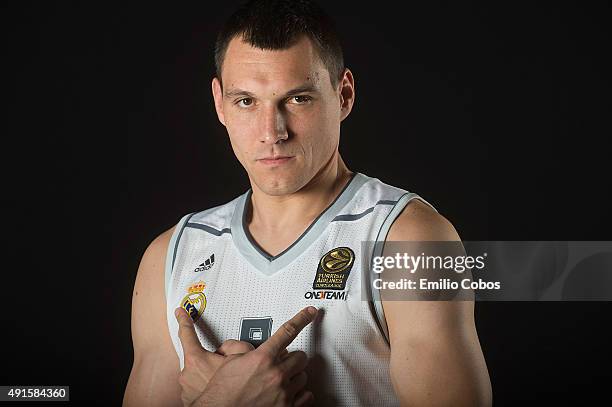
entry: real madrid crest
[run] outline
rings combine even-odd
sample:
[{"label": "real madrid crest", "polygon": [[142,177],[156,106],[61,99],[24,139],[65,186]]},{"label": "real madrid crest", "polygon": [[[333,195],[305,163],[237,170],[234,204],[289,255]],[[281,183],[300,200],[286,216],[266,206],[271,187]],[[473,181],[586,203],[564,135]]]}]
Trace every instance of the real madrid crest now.
[{"label": "real madrid crest", "polygon": [[198,320],[204,311],[206,307],[207,302],[206,297],[203,292],[206,286],[205,282],[198,282],[188,288],[188,294],[182,299],[181,304],[182,308],[189,314],[194,322]]},{"label": "real madrid crest", "polygon": [[355,256],[353,251],[347,247],[337,247],[326,253],[320,260],[315,278],[313,284],[313,289],[340,290],[344,290],[350,272],[353,265]]}]

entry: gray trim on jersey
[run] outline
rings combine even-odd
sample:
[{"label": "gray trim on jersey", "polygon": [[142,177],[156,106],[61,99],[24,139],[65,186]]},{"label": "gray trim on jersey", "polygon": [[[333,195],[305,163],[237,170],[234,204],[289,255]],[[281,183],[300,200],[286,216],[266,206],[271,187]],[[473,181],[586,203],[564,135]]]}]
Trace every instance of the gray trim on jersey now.
[{"label": "gray trim on jersey", "polygon": [[165,269],[165,288],[166,296],[168,295],[169,285],[170,280],[172,273],[176,257],[176,254],[180,238],[186,225],[188,221],[195,213],[191,213],[182,217],[177,224],[174,230],[170,240],[168,246],[166,254]]},{"label": "gray trim on jersey", "polygon": [[363,174],[356,172],[336,198],[310,225],[294,243],[282,252],[275,256],[270,255],[261,249],[257,243],[251,237],[246,224],[246,205],[253,191],[250,189],[240,197],[232,217],[231,224],[233,242],[244,257],[250,264],[262,273],[269,276],[288,265],[311,245],[320,236],[331,221],[337,216],[338,212],[350,202],[359,188],[371,178]]},{"label": "gray trim on jersey", "polygon": [[200,229],[216,236],[220,236],[225,233],[227,233],[231,234],[231,229],[229,228],[225,228],[221,230],[216,229],[210,226],[197,223],[190,223],[192,222],[185,224],[185,227],[189,227],[193,228]]},{"label": "gray trim on jersey", "polygon": [[376,205],[382,204],[383,205],[393,205],[398,201],[388,200],[379,200],[373,206],[358,214],[345,214],[336,216],[331,222],[338,221],[353,221],[357,220],[370,213],[375,209]]},{"label": "gray trim on jersey", "polygon": [[[416,198],[424,202],[437,212],[436,208],[416,193],[407,192],[401,196],[385,219],[378,233],[371,258],[370,269],[372,270],[372,263],[374,258],[382,255],[384,248],[384,244],[392,224],[400,214],[407,204]],[[388,329],[381,300],[380,291],[374,288],[367,291],[373,296],[372,301],[380,327],[387,342],[390,343]],[[374,287],[373,282],[373,273],[369,272],[367,274],[370,280],[368,284],[369,287]]]}]

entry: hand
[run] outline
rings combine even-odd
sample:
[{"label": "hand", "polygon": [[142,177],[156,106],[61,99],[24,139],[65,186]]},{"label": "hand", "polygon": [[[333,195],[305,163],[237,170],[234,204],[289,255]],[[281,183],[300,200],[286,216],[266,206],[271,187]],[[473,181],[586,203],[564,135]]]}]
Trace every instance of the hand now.
[{"label": "hand", "polygon": [[181,387],[181,398],[184,405],[189,406],[202,394],[208,383],[218,368],[223,364],[226,357],[233,355],[245,353],[254,350],[253,345],[247,342],[232,340],[227,340],[214,352],[209,352],[202,347],[199,340],[196,335],[192,319],[183,308],[176,308],[175,313],[179,326],[179,337],[185,356],[185,366],[179,377],[179,383]]},{"label": "hand", "polygon": [[[303,406],[313,401],[312,392],[303,390],[308,377],[304,371],[307,364],[306,354],[301,351],[287,352],[286,347],[294,340],[304,327],[314,320],[317,310],[313,307],[307,307],[286,322],[265,342],[255,350],[230,354],[226,352],[242,349],[234,348],[236,340],[225,350],[226,356],[216,355],[202,348],[196,335],[191,320],[186,313],[176,311],[179,322],[179,333],[185,356],[185,367],[179,379],[183,383],[201,377],[209,382],[204,391],[193,405],[202,406]],[[189,406],[194,390],[202,386],[193,384],[189,386],[189,394],[182,400]],[[207,360],[213,361],[210,367],[201,366]]]}]

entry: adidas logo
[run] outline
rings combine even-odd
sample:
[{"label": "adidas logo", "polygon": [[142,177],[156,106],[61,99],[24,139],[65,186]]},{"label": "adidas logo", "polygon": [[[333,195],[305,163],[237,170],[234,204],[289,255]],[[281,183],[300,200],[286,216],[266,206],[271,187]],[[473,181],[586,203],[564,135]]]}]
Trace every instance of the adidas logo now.
[{"label": "adidas logo", "polygon": [[214,264],[214,252],[212,255],[197,267],[194,270],[194,272],[198,272],[210,269]]}]

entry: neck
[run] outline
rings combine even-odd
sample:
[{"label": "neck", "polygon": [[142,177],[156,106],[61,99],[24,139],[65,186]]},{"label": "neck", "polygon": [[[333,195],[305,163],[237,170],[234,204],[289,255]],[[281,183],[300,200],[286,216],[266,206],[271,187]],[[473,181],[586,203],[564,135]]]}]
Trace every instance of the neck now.
[{"label": "neck", "polygon": [[330,161],[302,188],[291,194],[280,196],[266,195],[253,184],[251,199],[251,207],[247,216],[247,224],[251,230],[256,229],[263,233],[290,233],[295,230],[304,230],[322,212],[334,201],[353,174],[347,167],[337,151]]}]

